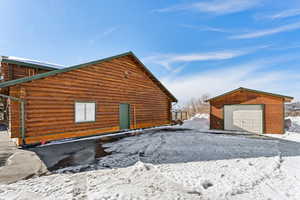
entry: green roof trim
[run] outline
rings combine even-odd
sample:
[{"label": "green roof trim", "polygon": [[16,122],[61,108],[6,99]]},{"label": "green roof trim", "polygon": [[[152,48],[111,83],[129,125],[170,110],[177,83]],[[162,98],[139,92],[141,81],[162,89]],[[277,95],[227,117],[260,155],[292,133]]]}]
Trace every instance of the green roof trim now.
[{"label": "green roof trim", "polygon": [[41,65],[30,63],[20,61],[8,59],[7,58],[3,58],[1,62],[5,63],[12,64],[20,65],[34,68],[39,69],[52,70],[56,70],[59,68],[50,67],[42,65]]},{"label": "green roof trim", "polygon": [[82,68],[90,65],[97,64],[117,58],[119,58],[125,56],[131,56],[139,63],[152,79],[153,81],[157,83],[160,88],[171,98],[173,102],[177,102],[177,100],[175,96],[173,96],[171,92],[153,75],[139,59],[135,56],[133,52],[130,51],[125,53],[102,59],[77,65],[61,69],[59,69],[51,71],[44,73],[38,74],[34,76],[21,78],[22,79],[17,79],[8,81],[1,83],[0,84],[0,88],[8,87],[11,86],[31,81],[39,79],[44,78],[58,74],[69,71]]},{"label": "green roof trim", "polygon": [[257,93],[263,94],[271,96],[279,97],[280,98],[284,98],[282,99],[290,101],[294,99],[292,98],[294,97],[288,96],[272,93],[266,92],[258,90],[251,89],[242,87],[240,87],[236,89],[225,93],[209,99],[205,101],[208,102],[209,102],[218,98],[234,93],[238,91],[247,91]]}]

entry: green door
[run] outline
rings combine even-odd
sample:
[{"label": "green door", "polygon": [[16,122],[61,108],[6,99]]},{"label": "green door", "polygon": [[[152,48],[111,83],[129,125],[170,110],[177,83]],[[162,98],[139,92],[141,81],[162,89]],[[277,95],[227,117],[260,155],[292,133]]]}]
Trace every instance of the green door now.
[{"label": "green door", "polygon": [[120,127],[121,131],[123,129],[129,129],[130,127],[130,105],[128,104],[120,104],[119,111],[119,115]]}]

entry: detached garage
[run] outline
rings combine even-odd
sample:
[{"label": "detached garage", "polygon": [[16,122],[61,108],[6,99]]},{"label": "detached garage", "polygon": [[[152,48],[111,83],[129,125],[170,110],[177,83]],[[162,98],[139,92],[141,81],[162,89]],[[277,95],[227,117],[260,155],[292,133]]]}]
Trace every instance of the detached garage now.
[{"label": "detached garage", "polygon": [[235,131],[246,131],[256,133],[263,133],[284,134],[284,103],[293,101],[293,97],[276,94],[255,90],[240,87],[237,89],[218,96],[207,100],[210,104],[210,129],[217,129]]}]

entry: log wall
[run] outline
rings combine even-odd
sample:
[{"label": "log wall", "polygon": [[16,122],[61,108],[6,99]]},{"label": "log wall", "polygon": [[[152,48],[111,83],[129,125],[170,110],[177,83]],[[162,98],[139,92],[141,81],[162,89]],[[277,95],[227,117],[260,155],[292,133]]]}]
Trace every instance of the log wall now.
[{"label": "log wall", "polygon": [[[33,68],[31,67],[20,65],[4,63],[1,63],[1,76],[3,76],[2,82],[8,81],[12,80],[26,77],[31,76],[42,73],[48,72],[49,70]],[[9,129],[12,137],[18,137],[19,135],[19,128],[20,123],[19,119],[20,115],[19,110],[19,102],[10,100],[5,99],[7,98],[2,98],[1,101],[3,101],[4,105],[9,104],[9,113],[10,113],[14,114],[11,116],[6,114],[5,120],[0,122],[9,125]],[[10,95],[19,98],[21,94],[20,93],[20,88],[21,87],[17,86],[15,87],[11,87],[11,89],[7,88],[1,88],[0,90],[1,94]]]},{"label": "log wall", "polygon": [[[12,138],[20,137],[21,136],[20,129],[21,126],[20,125],[20,103],[17,101],[15,101],[10,99],[8,100],[9,106],[9,118],[8,116],[9,122],[9,131],[11,135]],[[9,91],[9,95],[18,98],[20,98],[21,93],[20,91],[20,87],[18,86],[13,86],[15,87],[11,87]]]},{"label": "log wall", "polygon": [[[24,99],[26,99],[26,142],[30,143],[74,137],[90,135],[115,131],[119,131],[119,103],[127,103],[131,105],[130,116],[130,120],[131,128],[143,128],[169,124],[171,119],[170,111],[171,107],[171,100],[161,89],[146,73],[140,65],[130,56],[125,56],[100,63],[63,73],[21,84],[19,86],[23,92]],[[74,103],[77,101],[96,101],[96,122],[75,123]],[[16,127],[15,131],[14,135],[19,135]]]},{"label": "log wall", "polygon": [[264,133],[284,134],[284,102],[283,98],[275,97],[273,96],[246,91],[239,91],[234,93],[224,96],[210,102],[210,129],[219,129],[223,130],[224,128],[223,109],[224,105],[233,104],[264,104],[265,109],[264,112]]},{"label": "log wall", "polygon": [[5,63],[1,63],[1,73],[3,76],[3,81],[7,81],[17,79],[35,75],[37,74],[44,73],[49,71],[51,70],[40,69],[29,67],[21,65],[11,64]]}]

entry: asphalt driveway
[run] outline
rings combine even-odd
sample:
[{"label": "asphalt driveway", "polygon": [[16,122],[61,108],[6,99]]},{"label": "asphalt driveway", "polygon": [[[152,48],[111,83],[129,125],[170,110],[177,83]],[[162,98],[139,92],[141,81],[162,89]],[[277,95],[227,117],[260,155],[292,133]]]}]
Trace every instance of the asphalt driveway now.
[{"label": "asphalt driveway", "polygon": [[282,157],[291,156],[300,156],[300,143],[267,137],[254,135],[248,135],[210,133],[196,130],[175,128],[161,128],[152,130],[148,130],[143,134],[124,138],[113,142],[96,139],[76,141],[72,142],[45,146],[37,147],[32,149],[44,162],[48,168],[52,170],[65,171],[85,171],[106,168],[111,168],[126,167],[132,165],[140,160],[147,163],[157,164],[217,160],[244,158],[269,157],[278,156]]}]

